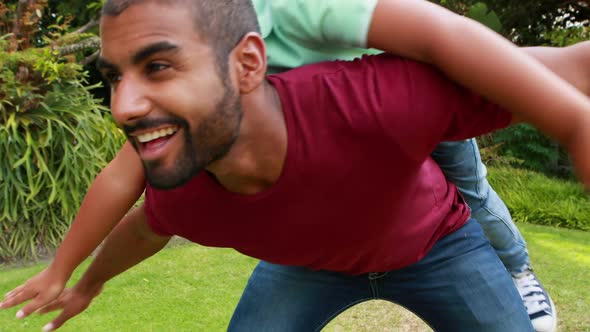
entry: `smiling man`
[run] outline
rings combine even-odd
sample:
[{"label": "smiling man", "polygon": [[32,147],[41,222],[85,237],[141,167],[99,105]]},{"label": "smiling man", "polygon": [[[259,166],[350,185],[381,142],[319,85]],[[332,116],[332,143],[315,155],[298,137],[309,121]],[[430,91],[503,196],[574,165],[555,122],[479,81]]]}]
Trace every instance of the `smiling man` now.
[{"label": "smiling man", "polygon": [[[514,120],[510,113],[457,85],[429,66],[388,55],[369,56],[357,61],[320,63],[266,78],[265,45],[257,30],[256,16],[249,0],[218,1],[106,1],[101,24],[102,51],[99,68],[112,85],[112,112],[142,159],[149,182],[145,204],[129,214],[115,229],[79,283],[42,311],[65,308],[48,330],[54,329],[86,308],[105,282],[160,250],[174,234],[207,246],[229,247],[263,260],[253,273],[230,323],[230,331],[319,331],[332,318],[355,303],[374,298],[390,300],[411,310],[437,331],[532,331],[531,323],[511,279],[453,185],[448,182],[429,154],[440,141],[469,138],[507,125]],[[553,93],[537,97],[545,107],[520,115],[559,139],[571,150],[583,179],[589,179],[590,169],[586,152],[590,146],[590,100],[566,84],[555,101]]]},{"label": "smiling man", "polygon": [[[107,58],[121,58],[118,52],[109,57],[105,53],[108,48],[103,45],[103,54],[97,64],[99,69],[113,86],[114,90],[112,106],[123,111],[120,115],[126,117],[128,113],[137,112],[137,121],[123,123],[122,126],[130,141],[142,157],[148,181],[156,188],[172,188],[186,182],[209,164],[227,153],[237,137],[241,117],[239,95],[228,82],[226,67],[222,65],[228,59],[218,59],[213,66],[209,63],[195,64],[189,54],[202,58],[210,56],[211,50],[203,45],[190,45],[157,40],[136,50],[131,56],[128,63],[116,64],[109,62]],[[122,66],[138,68],[137,77],[149,76],[150,80],[139,86],[126,83],[120,88],[121,70]],[[127,36],[126,30],[112,31],[114,43],[127,43],[136,39],[137,35]],[[127,98],[127,89],[142,88],[151,91],[148,96],[139,100]],[[144,112],[150,112],[155,105],[150,104],[152,97],[160,110],[179,110],[174,114],[162,112],[146,118],[140,116]],[[194,122],[192,128],[188,121],[190,115],[200,109],[214,109],[212,113],[204,114]],[[166,146],[172,146],[173,152],[166,158],[161,158],[162,152]],[[163,58],[167,60],[152,63],[153,58]],[[168,80],[173,70],[176,75],[175,80]],[[129,52],[122,48],[114,48],[114,51]],[[150,36],[146,34],[142,37],[149,40]],[[222,92],[217,99],[213,96]],[[221,77],[220,83],[214,81]],[[146,68],[143,63],[150,63]],[[162,29],[162,34],[168,31]]]}]

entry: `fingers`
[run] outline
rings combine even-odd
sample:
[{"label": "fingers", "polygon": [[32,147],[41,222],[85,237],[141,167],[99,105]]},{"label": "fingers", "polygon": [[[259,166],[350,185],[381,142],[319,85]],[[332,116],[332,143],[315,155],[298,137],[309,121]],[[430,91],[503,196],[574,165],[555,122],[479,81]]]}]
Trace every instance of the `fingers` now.
[{"label": "fingers", "polygon": [[85,307],[73,309],[69,309],[67,306],[53,321],[48,324],[44,326],[43,330],[44,332],[53,331],[57,329],[63,325],[66,322],[73,317],[77,315],[85,309]]},{"label": "fingers", "polygon": [[22,318],[26,317],[35,312],[49,303],[55,302],[53,298],[42,297],[41,295],[38,295],[29,303],[20,310],[17,314],[17,318]]},{"label": "fingers", "polygon": [[44,314],[60,309],[62,309],[64,305],[63,306],[63,302],[60,297],[59,299],[52,301],[38,310],[39,314]]},{"label": "fingers", "polygon": [[[5,298],[0,305],[0,309],[5,309],[13,307],[22,303],[36,296],[37,292],[23,287],[25,286],[19,286],[14,290],[8,293]],[[22,317],[17,317],[20,318]]]},{"label": "fingers", "polygon": [[24,285],[20,285],[11,291],[5,294],[4,298],[6,299],[11,297],[15,294],[20,292],[25,286]]},{"label": "fingers", "polygon": [[19,286],[7,294],[5,300],[0,304],[0,308],[9,308],[17,305],[27,300],[32,299],[32,301],[19,310],[16,316],[20,319],[25,317],[37,311],[42,314],[56,310],[63,309],[63,311],[50,323],[43,328],[43,331],[52,331],[57,329],[71,318],[77,315],[86,309],[92,300],[93,296],[97,295],[101,288],[97,290],[95,294],[81,294],[73,292],[70,290],[63,291],[63,287],[58,286],[46,288],[39,292],[32,291],[30,287]]},{"label": "fingers", "polygon": [[53,300],[60,294],[59,290],[47,291],[39,293],[28,288],[20,287],[18,288],[7,294],[7,296],[0,305],[0,309],[10,308],[32,299],[33,300],[16,313],[16,318],[20,319],[28,316],[34,312],[50,303],[56,305]]}]

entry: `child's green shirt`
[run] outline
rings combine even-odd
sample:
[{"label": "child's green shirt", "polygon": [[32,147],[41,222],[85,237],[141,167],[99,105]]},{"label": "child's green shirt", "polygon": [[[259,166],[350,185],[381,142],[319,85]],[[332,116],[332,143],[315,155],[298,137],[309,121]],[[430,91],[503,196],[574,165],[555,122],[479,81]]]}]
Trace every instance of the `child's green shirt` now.
[{"label": "child's green shirt", "polygon": [[253,0],[257,13],[262,34],[267,46],[269,72],[274,73],[312,63],[333,60],[350,60],[365,54],[375,54],[381,51],[366,49],[368,31],[377,0],[319,0],[315,1],[307,0]]}]

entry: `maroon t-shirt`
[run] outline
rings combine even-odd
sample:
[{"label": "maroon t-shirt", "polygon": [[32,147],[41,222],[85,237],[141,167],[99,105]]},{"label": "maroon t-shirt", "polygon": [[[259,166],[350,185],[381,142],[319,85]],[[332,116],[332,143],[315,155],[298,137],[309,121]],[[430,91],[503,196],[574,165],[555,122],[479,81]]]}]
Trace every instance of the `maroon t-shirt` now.
[{"label": "maroon t-shirt", "polygon": [[267,78],[280,95],[288,132],[288,151],[282,174],[272,187],[258,194],[245,195],[228,192],[203,172],[181,188],[163,191],[147,187],[145,206],[148,222],[154,231],[163,235],[177,235],[206,246],[231,247],[247,255],[275,263],[357,274],[398,269],[420,260],[438,239],[462,226],[470,213],[453,184],[448,183],[430,154],[438,142],[468,138],[508,125],[511,117],[508,113],[452,82],[431,66],[384,54],[350,62],[340,61],[310,65]]}]

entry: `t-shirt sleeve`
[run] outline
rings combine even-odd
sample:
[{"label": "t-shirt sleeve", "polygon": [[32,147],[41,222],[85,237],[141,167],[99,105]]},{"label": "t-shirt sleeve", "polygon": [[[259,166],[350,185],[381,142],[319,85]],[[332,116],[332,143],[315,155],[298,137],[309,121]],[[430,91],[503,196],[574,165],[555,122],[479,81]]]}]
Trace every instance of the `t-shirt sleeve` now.
[{"label": "t-shirt sleeve", "polygon": [[366,61],[365,75],[364,84],[365,98],[374,98],[373,108],[380,127],[384,128],[387,135],[409,155],[416,158],[422,158],[430,154],[436,145],[443,141],[461,140],[481,135],[508,126],[511,121],[511,114],[493,103],[456,83],[432,66],[386,54],[366,57],[360,62]]},{"label": "t-shirt sleeve", "polygon": [[273,24],[283,32],[293,38],[305,41],[334,46],[363,48],[367,47],[367,38],[371,20],[378,0],[325,0],[319,1],[297,0],[271,0]]},{"label": "t-shirt sleeve", "polygon": [[153,232],[161,236],[165,237],[174,235],[166,230],[165,226],[155,212],[154,208],[156,204],[157,196],[153,189],[148,183],[146,186],[146,191],[144,205],[147,223]]}]

